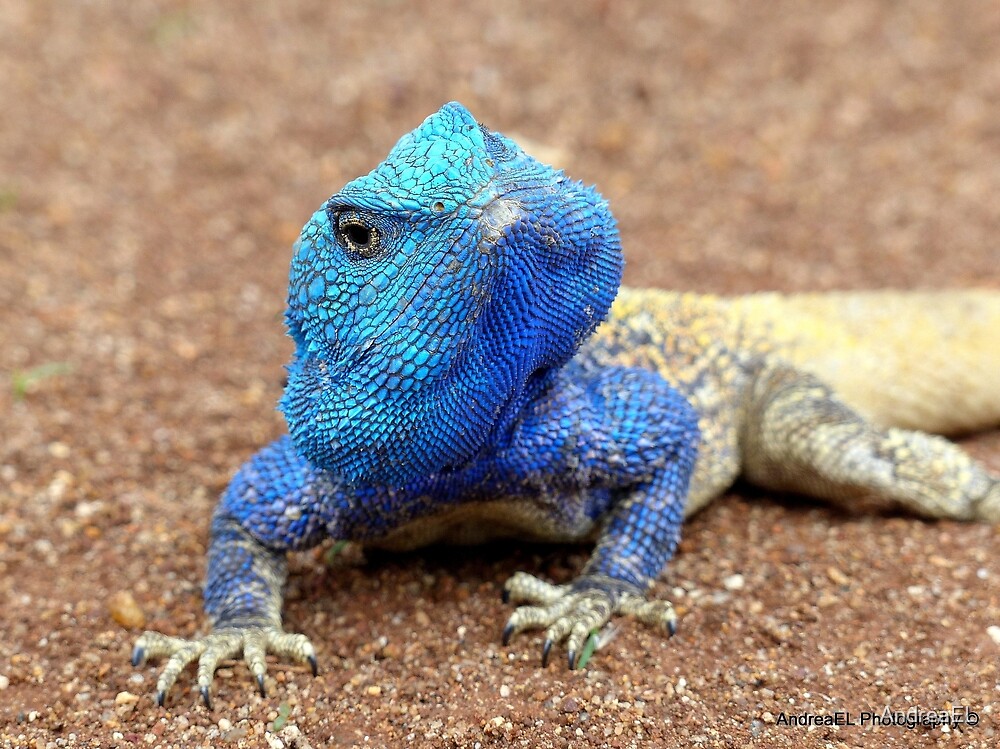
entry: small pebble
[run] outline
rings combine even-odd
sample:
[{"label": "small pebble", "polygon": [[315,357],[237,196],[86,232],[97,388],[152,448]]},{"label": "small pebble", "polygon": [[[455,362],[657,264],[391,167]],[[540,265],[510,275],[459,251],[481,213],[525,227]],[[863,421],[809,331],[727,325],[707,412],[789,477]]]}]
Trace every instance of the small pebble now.
[{"label": "small pebble", "polygon": [[998,645],[1000,645],[1000,626],[992,625],[987,628],[987,633],[990,638]]},{"label": "small pebble", "polygon": [[741,590],[745,585],[745,577],[741,574],[737,573],[728,576],[723,579],[723,585],[727,590],[732,591]]},{"label": "small pebble", "polygon": [[826,569],[828,578],[837,585],[846,585],[850,582],[848,576],[836,567],[831,566]]},{"label": "small pebble", "polygon": [[140,629],[144,627],[146,622],[145,614],[129,591],[119,591],[111,596],[107,602],[108,610],[113,620],[122,626],[129,629]]},{"label": "small pebble", "polygon": [[838,597],[829,593],[822,593],[817,601],[817,606],[820,608],[826,608],[837,605],[840,602]]}]

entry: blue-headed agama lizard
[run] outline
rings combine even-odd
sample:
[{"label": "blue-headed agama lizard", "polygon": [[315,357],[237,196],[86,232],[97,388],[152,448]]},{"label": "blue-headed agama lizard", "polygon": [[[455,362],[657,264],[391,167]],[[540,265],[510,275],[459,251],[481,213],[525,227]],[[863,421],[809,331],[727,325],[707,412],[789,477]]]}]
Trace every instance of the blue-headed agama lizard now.
[{"label": "blue-headed agama lizard", "polygon": [[509,139],[480,125],[462,105],[451,102],[403,137],[374,171],[347,184],[310,218],[294,248],[285,318],[295,349],[281,406],[290,432],[260,451],[236,473],[213,515],[204,597],[211,633],[191,640],[146,631],[137,642],[132,662],[167,657],[156,687],[160,705],[185,666],[197,659],[197,683],[207,705],[216,664],[241,653],[263,694],[266,652],[316,665],[315,651],[307,636],[283,631],[281,613],[287,554],[332,538],[403,550],[438,541],[472,543],[495,537],[566,542],[597,538],[594,553],[573,582],[559,586],[519,572],[505,584],[504,598],[519,604],[502,632],[504,642],[523,630],[544,629],[543,664],[553,645],[564,642],[573,669],[587,638],[617,615],[628,615],[673,634],[676,618],[670,602],[646,599],[646,591],[675,551],[682,520],[725,491],[739,474],[764,488],[802,492],[851,506],[898,507],[924,517],[1000,521],[1000,480],[949,441],[925,432],[956,433],[1000,424],[1000,292],[865,292],[786,296],[768,293],[733,298],[620,288],[623,260],[615,221],[599,193],[530,157]]}]

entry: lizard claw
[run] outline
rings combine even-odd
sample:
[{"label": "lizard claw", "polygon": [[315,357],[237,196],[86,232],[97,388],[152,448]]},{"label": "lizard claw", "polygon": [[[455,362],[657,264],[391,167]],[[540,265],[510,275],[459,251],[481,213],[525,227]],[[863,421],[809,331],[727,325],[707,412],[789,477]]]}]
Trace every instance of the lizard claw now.
[{"label": "lizard claw", "polygon": [[284,632],[276,626],[254,626],[250,627],[222,627],[201,638],[189,639],[168,636],[154,631],[147,631],[138,639],[132,654],[132,665],[139,665],[149,658],[167,657],[167,662],[160,674],[156,686],[156,702],[162,708],[168,692],[188,663],[197,660],[197,683],[202,700],[207,708],[211,709],[212,703],[210,692],[215,670],[220,661],[236,657],[242,652],[243,659],[254,676],[261,696],[266,696],[264,677],[266,672],[265,655],[270,652],[281,657],[309,663],[315,677],[319,669],[313,647],[304,635]]},{"label": "lizard claw", "polygon": [[544,669],[547,665],[551,649],[553,645],[553,640],[546,638],[543,644],[542,657],[541,664]]},{"label": "lizard claw", "polygon": [[588,637],[604,628],[613,615],[629,615],[646,624],[660,628],[672,636],[676,630],[676,614],[668,601],[649,601],[643,596],[632,591],[629,585],[610,578],[582,578],[572,585],[554,585],[524,573],[516,573],[504,586],[510,600],[532,604],[519,607],[510,617],[503,631],[503,644],[507,645],[513,635],[526,630],[545,628],[545,638],[542,651],[542,666],[547,665],[551,649],[555,643],[566,641],[568,666],[572,671],[578,666],[578,657]]}]

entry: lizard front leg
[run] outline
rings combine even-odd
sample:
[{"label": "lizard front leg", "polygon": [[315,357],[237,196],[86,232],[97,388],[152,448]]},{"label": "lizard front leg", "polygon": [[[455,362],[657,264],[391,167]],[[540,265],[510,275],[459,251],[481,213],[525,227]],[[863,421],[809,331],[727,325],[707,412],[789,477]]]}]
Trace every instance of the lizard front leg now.
[{"label": "lizard front leg", "polygon": [[304,635],[284,632],[281,623],[282,592],[286,577],[286,551],[311,547],[326,536],[331,506],[323,500],[334,495],[327,479],[295,454],[288,439],[281,439],[262,451],[239,471],[227,490],[213,518],[204,598],[212,630],[207,635],[189,640],[148,630],[137,640],[133,654],[134,666],[150,658],[168,657],[157,683],[157,700],[160,705],[184,668],[194,660],[198,660],[197,681],[205,705],[210,706],[210,688],[218,662],[242,654],[263,695],[266,652],[310,664],[315,675],[317,664],[313,646]]},{"label": "lizard front leg", "polygon": [[519,607],[510,617],[503,633],[504,645],[514,634],[527,629],[545,628],[542,661],[545,666],[553,645],[565,640],[569,668],[574,670],[584,642],[591,633],[598,631],[615,615],[630,615],[671,635],[676,631],[676,618],[671,602],[646,600],[646,590],[673,554],[680,536],[686,483],[681,477],[683,471],[672,470],[634,491],[621,494],[594,553],[578,577],[568,585],[554,585],[523,572],[516,573],[504,586],[505,601],[530,604]]},{"label": "lizard front leg", "polygon": [[504,600],[527,604],[514,611],[502,633],[505,645],[519,631],[545,628],[542,660],[544,666],[554,644],[565,640],[569,667],[575,668],[586,637],[604,627],[613,615],[631,615],[672,635],[676,628],[676,617],[669,601],[647,601],[645,592],[672,556],[678,542],[690,477],[695,461],[699,439],[696,414],[681,396],[653,373],[613,369],[603,372],[588,390],[602,409],[605,423],[584,442],[591,448],[596,441],[602,452],[586,451],[590,463],[582,468],[590,479],[596,476],[619,487],[611,490],[611,504],[603,519],[604,527],[594,552],[579,576],[567,585],[555,586],[525,573],[516,573],[504,586]]}]

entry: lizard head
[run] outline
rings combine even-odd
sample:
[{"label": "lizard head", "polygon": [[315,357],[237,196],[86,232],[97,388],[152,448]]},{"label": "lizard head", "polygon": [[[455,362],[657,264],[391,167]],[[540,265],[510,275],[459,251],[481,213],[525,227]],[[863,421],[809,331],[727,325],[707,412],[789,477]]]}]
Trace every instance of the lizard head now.
[{"label": "lizard head", "polygon": [[332,196],[305,226],[293,252],[286,321],[296,348],[281,406],[298,450],[317,466],[332,471],[349,483],[403,485],[420,477],[459,469],[509,432],[526,400],[571,356],[605,316],[621,282],[622,260],[616,226],[605,201],[593,190],[528,156],[512,141],[481,126],[462,105],[451,102],[401,139],[379,166]]}]

